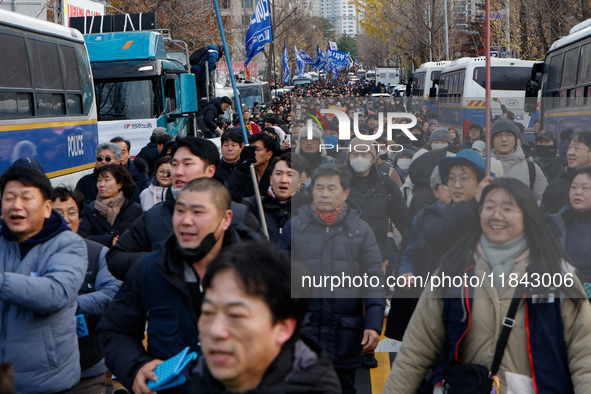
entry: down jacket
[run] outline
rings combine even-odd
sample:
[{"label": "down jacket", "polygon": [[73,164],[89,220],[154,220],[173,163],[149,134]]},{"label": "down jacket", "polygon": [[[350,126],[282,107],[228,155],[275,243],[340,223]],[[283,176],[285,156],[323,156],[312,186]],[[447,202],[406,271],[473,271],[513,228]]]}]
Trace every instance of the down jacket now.
[{"label": "down jacket", "polygon": [[[385,394],[414,394],[429,370],[448,345],[443,298],[435,297],[427,288],[423,293],[404,336],[402,346],[396,357],[384,389]],[[470,307],[469,328],[458,347],[458,356],[463,364],[481,364],[490,368],[497,340],[514,293],[514,288],[507,286],[499,293],[490,284],[475,288]],[[561,303],[562,328],[571,380],[576,394],[591,393],[591,345],[591,305],[583,298],[578,305],[570,298],[561,299],[557,296],[555,301]],[[500,393],[534,393],[530,360],[531,346],[551,348],[552,344],[530,342],[532,322],[526,324],[526,307],[522,301],[517,311],[514,327],[511,331],[498,374],[500,381]],[[474,275],[480,277],[491,273],[488,262],[483,258],[481,253],[476,251]],[[522,276],[530,259],[525,253],[516,259],[516,263],[512,272]],[[545,394],[558,392],[540,389],[540,381],[554,377],[535,374],[539,394]],[[557,360],[544,360],[548,363],[555,363],[556,369],[561,368]],[[575,286],[582,288],[580,281],[575,277]],[[516,387],[515,383],[519,379],[525,386]],[[507,391],[508,379],[511,383],[512,391]],[[566,271],[573,272],[572,266],[566,266]],[[563,394],[570,391],[568,387],[564,387]]]},{"label": "down jacket", "polygon": [[384,274],[381,268],[382,258],[373,233],[369,225],[361,220],[359,210],[349,203],[345,203],[342,213],[331,226],[327,227],[315,211],[314,204],[300,207],[298,216],[291,221],[291,247],[292,259],[301,261],[308,267],[313,278],[329,275],[340,276],[377,276],[381,282],[377,287],[369,286],[340,288],[332,292],[330,285],[312,288],[314,298],[311,302],[308,312],[311,327],[309,335],[323,345],[336,368],[355,368],[359,366],[362,347],[361,342],[365,329],[372,329],[380,333],[382,329],[385,303],[385,294],[383,284]]},{"label": "down jacket", "polygon": [[[493,157],[501,161],[503,168],[503,176],[517,179],[521,181],[529,187],[530,183],[530,178],[528,165],[526,161],[525,154],[520,146],[518,146],[514,153],[509,155],[499,155],[493,152]],[[532,191],[537,201],[540,205],[544,191],[548,185],[548,182],[545,175],[538,165],[534,163],[536,173]]]},{"label": "down jacket", "polygon": [[51,234],[43,241],[34,245],[21,260],[23,244],[2,234],[0,240],[0,363],[11,363],[15,374],[14,383],[17,393],[56,393],[72,388],[80,379],[80,369],[75,317],[77,305],[77,294],[83,282],[88,262],[86,245],[81,237],[68,230],[66,221],[53,210],[52,217],[45,222],[60,221],[59,228]]}]

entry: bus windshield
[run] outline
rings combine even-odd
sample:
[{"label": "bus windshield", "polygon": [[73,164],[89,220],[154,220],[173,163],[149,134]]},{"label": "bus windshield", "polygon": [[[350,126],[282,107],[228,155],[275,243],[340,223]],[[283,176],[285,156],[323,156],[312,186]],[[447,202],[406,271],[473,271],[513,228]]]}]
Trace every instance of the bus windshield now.
[{"label": "bus windshield", "polygon": [[[491,90],[523,90],[526,83],[531,77],[531,67],[491,67]],[[474,69],[473,80],[479,84],[483,88],[485,88],[485,78],[486,72],[485,67],[478,67]]]},{"label": "bus windshield", "polygon": [[122,81],[95,81],[95,89],[97,100],[98,121],[134,119],[146,119],[159,117],[163,109],[162,104],[159,99],[161,95],[159,84],[157,78],[146,80]]},{"label": "bus windshield", "polygon": [[263,92],[262,91],[262,87],[259,85],[255,85],[251,86],[239,86],[238,89],[240,93],[241,98],[241,102],[249,108],[253,108],[255,102],[260,104],[265,102],[262,96]]}]

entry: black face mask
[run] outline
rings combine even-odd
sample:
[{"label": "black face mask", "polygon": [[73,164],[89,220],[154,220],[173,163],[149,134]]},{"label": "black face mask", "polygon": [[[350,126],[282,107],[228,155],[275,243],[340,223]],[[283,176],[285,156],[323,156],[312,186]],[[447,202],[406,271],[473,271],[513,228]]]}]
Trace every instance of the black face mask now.
[{"label": "black face mask", "polygon": [[203,259],[213,248],[217,241],[215,237],[215,232],[221,223],[223,216],[215,230],[206,235],[201,242],[196,248],[183,248],[178,244],[178,240],[175,241],[178,250],[182,257],[185,261],[190,263],[197,262]]},{"label": "black face mask", "polygon": [[536,145],[536,156],[540,157],[541,158],[552,158],[557,156],[557,146],[555,145]]},{"label": "black face mask", "polygon": [[397,137],[396,138],[396,143],[399,144],[410,144],[411,142],[410,138],[407,135],[403,134]]}]

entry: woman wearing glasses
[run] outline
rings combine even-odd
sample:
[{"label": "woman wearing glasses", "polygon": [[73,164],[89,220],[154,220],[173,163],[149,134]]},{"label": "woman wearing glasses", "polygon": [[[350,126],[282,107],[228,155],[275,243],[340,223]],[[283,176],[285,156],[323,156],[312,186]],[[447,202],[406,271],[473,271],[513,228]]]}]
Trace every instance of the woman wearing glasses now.
[{"label": "woman wearing glasses", "polygon": [[172,158],[169,156],[165,156],[157,161],[154,172],[155,176],[148,188],[144,189],[140,195],[142,210],[147,211],[154,205],[166,199],[166,195],[168,188],[172,183],[170,176],[171,168],[172,168],[171,163]]},{"label": "woman wearing glasses", "polygon": [[109,247],[115,244],[122,233],[133,224],[136,219],[142,214],[142,207],[131,200],[135,187],[134,182],[126,168],[118,164],[108,164],[95,169],[97,180],[96,184],[97,194],[96,200],[84,206],[81,215],[81,221],[78,233],[81,236]]},{"label": "woman wearing glasses", "polygon": [[96,154],[95,169],[94,173],[88,174],[82,177],[78,182],[75,188],[76,191],[82,193],[84,197],[84,203],[88,204],[95,200],[97,196],[96,191],[96,185],[97,177],[96,170],[105,165],[112,164],[116,164],[120,162],[122,155],[121,149],[117,144],[106,142],[98,145],[96,149]]},{"label": "woman wearing glasses", "polygon": [[[500,353],[500,368],[493,374],[495,393],[591,393],[591,307],[586,300],[581,284],[561,247],[552,235],[532,193],[524,183],[514,178],[499,178],[483,189],[472,219],[463,234],[442,258],[440,267],[434,275],[468,278],[433,289],[427,288],[423,293],[409,324],[383,393],[414,393],[430,370],[429,383],[435,386],[434,393],[441,392],[444,386],[449,392],[458,392],[450,377],[453,368],[479,365],[486,370],[482,380],[489,384],[487,392],[491,392],[491,383],[485,379],[492,366],[498,339],[504,327],[511,327],[506,346]],[[507,320],[508,310],[515,296],[517,308],[514,318]],[[468,374],[462,374],[459,383],[466,383],[469,379]]]}]

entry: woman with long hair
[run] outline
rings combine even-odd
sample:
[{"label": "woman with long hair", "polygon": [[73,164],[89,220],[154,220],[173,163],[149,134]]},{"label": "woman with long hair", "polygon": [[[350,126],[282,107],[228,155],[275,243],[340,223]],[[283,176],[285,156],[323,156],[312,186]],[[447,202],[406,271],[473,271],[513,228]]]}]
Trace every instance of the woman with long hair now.
[{"label": "woman with long hair", "polygon": [[109,247],[115,244],[122,233],[131,226],[142,213],[141,205],[130,201],[136,185],[125,167],[118,164],[110,164],[95,169],[97,196],[96,200],[84,206],[80,216],[81,220],[78,235]]},{"label": "woman with long hair", "polygon": [[[431,368],[429,383],[435,387],[435,394],[451,383],[448,367],[478,363],[490,372],[498,339],[504,325],[512,326],[494,381],[498,393],[591,393],[591,306],[586,301],[582,286],[559,243],[553,237],[531,191],[521,181],[511,178],[499,178],[485,187],[479,199],[478,214],[464,233],[442,258],[439,270],[431,275],[453,278],[437,288],[424,290],[404,336],[402,346],[393,364],[384,392],[414,394]],[[514,296],[519,302],[515,317],[511,320],[506,320]]]}]

